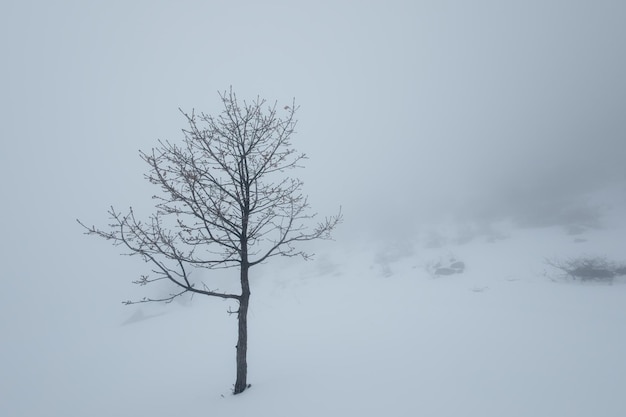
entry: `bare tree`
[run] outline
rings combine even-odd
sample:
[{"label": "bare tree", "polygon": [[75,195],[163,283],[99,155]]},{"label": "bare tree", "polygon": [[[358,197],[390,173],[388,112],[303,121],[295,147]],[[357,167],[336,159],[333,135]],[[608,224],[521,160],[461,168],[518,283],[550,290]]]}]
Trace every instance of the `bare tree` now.
[{"label": "bare tree", "polygon": [[[99,236],[125,248],[126,254],[139,256],[152,266],[151,273],[134,282],[141,285],[163,280],[174,283],[179,290],[165,298],[145,298],[124,303],[169,302],[186,293],[237,300],[238,336],[236,351],[237,374],[233,394],[242,393],[247,387],[247,317],[250,295],[249,269],[275,256],[299,256],[306,259],[311,255],[295,247],[296,242],[330,238],[330,233],[342,220],[341,212],[308,228],[315,215],[309,212],[307,197],[302,194],[302,181],[288,175],[289,170],[300,167],[306,156],[295,151],[290,140],[296,125],[295,114],[298,109],[294,104],[284,107],[284,117],[279,117],[276,105],[270,106],[262,99],[240,105],[232,90],[220,94],[224,109],[218,116],[181,112],[187,120],[188,128],[183,130],[185,141],[180,145],[167,141],[159,141],[159,146],[139,155],[151,167],[145,178],[160,188],[160,194],[153,197],[157,201],[155,213],[146,221],[139,220],[131,207],[125,215],[111,207],[109,211],[111,222],[107,229],[84,226],[87,234]],[[240,293],[221,292],[191,278],[191,270],[204,269],[239,268]]]}]

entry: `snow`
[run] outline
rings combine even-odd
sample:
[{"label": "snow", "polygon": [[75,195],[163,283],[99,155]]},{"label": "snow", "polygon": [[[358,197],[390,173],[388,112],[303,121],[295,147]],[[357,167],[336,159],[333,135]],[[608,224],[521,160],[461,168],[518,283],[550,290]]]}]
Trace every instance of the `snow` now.
[{"label": "snow", "polygon": [[[564,228],[521,229],[505,224],[498,226],[499,240],[479,233],[461,243],[450,230],[439,232],[446,242],[438,248],[428,244],[430,233],[426,230],[412,241],[360,243],[346,247],[339,242],[324,242],[315,261],[276,260],[252,270],[253,288],[249,321],[249,390],[236,397],[229,393],[234,379],[236,317],[227,314],[228,301],[195,297],[192,302],[118,307],[116,314],[96,317],[96,311],[74,311],[84,325],[59,335],[51,332],[7,342],[2,357],[2,396],[0,416],[250,416],[382,416],[591,416],[616,417],[626,415],[626,357],[626,282],[619,278],[613,285],[564,281],[544,263],[546,257],[602,254],[622,262],[624,226],[615,216],[608,225],[572,237]],[[467,264],[463,274],[434,276],[428,266],[451,255]]]}]

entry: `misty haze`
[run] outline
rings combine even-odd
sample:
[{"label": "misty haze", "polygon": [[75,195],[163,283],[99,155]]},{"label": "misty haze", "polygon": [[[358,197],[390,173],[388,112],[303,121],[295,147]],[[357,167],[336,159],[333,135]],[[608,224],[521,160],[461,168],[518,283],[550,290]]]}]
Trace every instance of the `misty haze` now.
[{"label": "misty haze", "polygon": [[[608,0],[412,1],[261,2],[181,1],[9,2],[0,3],[2,109],[0,167],[4,181],[1,213],[3,277],[0,359],[0,416],[246,416],[586,416],[625,416],[626,352],[626,116],[626,3]],[[274,257],[252,271],[248,358],[250,390],[232,396],[237,334],[232,301],[182,295],[170,303],[121,304],[127,300],[168,298],[176,289],[167,284],[132,285],[152,267],[107,242],[86,237],[76,218],[88,226],[107,227],[109,208],[132,209],[144,220],[156,211],[152,196],[160,191],[144,177],[149,171],[138,151],[150,152],[162,140],[181,145],[188,122],[179,110],[217,115],[223,109],[219,94],[232,88],[241,100],[265,99],[280,110],[296,101],[299,106],[292,146],[308,156],[294,175],[303,181],[302,190],[321,219],[342,209],[343,219],[329,241],[302,242],[302,250],[316,255],[312,260]],[[238,281],[236,270],[194,271],[197,282],[228,292]]]}]

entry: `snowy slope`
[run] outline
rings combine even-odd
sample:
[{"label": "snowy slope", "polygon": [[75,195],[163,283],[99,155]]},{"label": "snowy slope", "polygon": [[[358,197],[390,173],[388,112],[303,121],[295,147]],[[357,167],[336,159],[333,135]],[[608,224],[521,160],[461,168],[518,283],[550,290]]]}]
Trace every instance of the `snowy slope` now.
[{"label": "snowy slope", "polygon": [[[518,229],[503,224],[495,235],[478,234],[460,244],[454,231],[438,231],[440,247],[432,246],[432,233],[426,231],[411,242],[389,242],[346,248],[332,241],[312,263],[281,261],[264,265],[255,271],[250,320],[249,379],[253,387],[240,396],[229,395],[234,376],[235,317],[227,315],[227,301],[197,298],[186,304],[132,306],[121,309],[118,318],[95,321],[93,326],[56,341],[51,349],[31,355],[39,360],[23,366],[5,386],[1,414],[8,416],[306,416],[524,416],[626,416],[626,283],[618,279],[613,285],[560,281],[544,262],[544,258],[601,254],[624,262],[623,239],[626,228],[613,219],[611,224],[573,237],[562,228]],[[432,274],[433,265],[452,256],[467,264],[464,273],[441,277]],[[31,401],[17,401],[29,389]]]}]

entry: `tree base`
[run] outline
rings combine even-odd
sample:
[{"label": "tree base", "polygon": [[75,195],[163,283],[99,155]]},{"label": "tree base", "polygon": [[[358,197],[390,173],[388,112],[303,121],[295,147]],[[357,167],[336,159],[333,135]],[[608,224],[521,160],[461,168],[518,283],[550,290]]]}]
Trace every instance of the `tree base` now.
[{"label": "tree base", "polygon": [[247,384],[244,389],[243,389],[240,391],[233,390],[233,395],[237,395],[242,393],[246,390],[250,388],[251,388],[251,384]]}]

